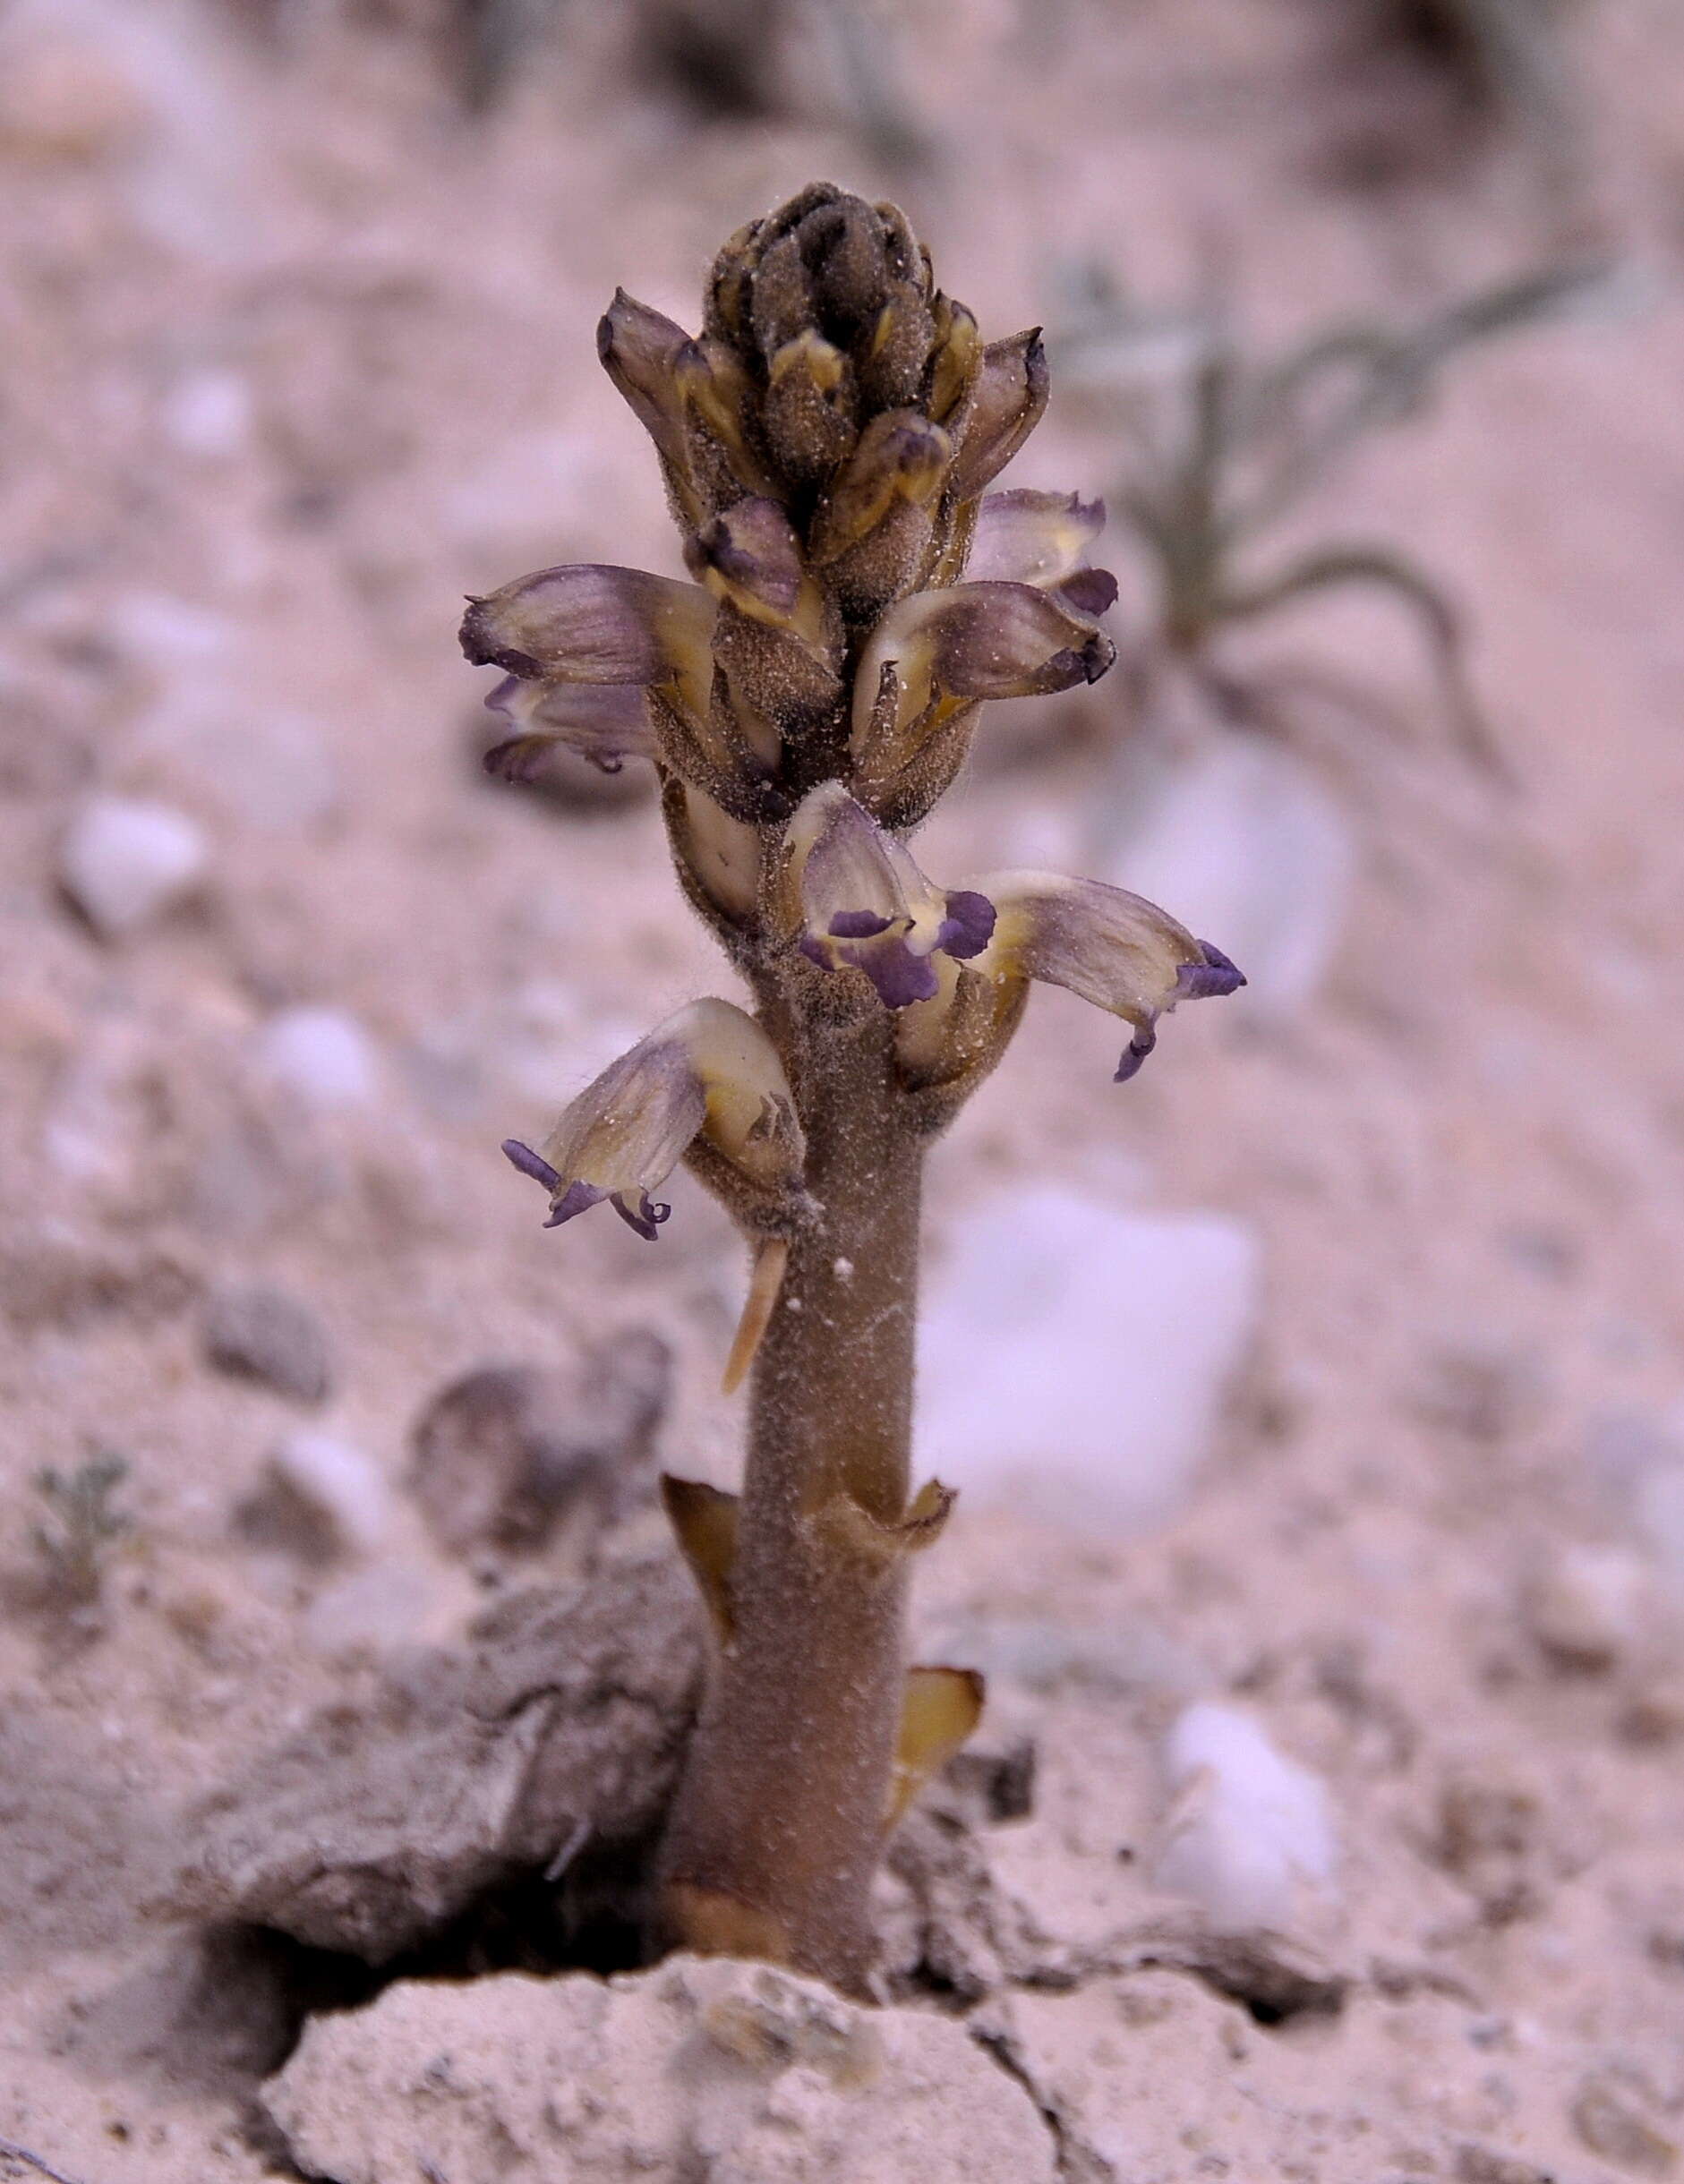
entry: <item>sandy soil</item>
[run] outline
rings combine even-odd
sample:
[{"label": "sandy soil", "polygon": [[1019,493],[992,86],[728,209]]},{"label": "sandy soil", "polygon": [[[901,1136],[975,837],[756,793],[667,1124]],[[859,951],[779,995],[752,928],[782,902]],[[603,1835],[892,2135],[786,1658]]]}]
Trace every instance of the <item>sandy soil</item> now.
[{"label": "sandy soil", "polygon": [[[1457,150],[1409,79],[1362,63],[1352,22],[1312,0],[906,0],[893,67],[928,143],[915,170],[873,151],[839,110],[824,53],[797,52],[791,110],[752,124],[701,117],[645,78],[637,32],[575,8],[561,62],[463,119],[428,55],[424,23],[345,27],[330,6],[280,10],[273,43],[206,5],[0,12],[0,2130],[87,2184],[277,2174],[273,2144],[251,2123],[257,2079],[280,2059],[270,1966],[250,1974],[147,1912],[183,1847],[176,1815],[389,1648],[448,1638],[482,1600],[486,1574],[440,1554],[398,1489],[417,1414],[448,1378],[489,1360],[559,1361],[632,1326],[673,1344],[667,1460],[728,1477],[740,1414],[713,1393],[742,1269],[722,1218],[690,1187],[658,1249],[587,1223],[544,1235],[496,1152],[681,999],[730,987],[671,886],[647,802],[562,811],[480,783],[471,754],[480,681],[453,641],[463,593],[550,560],[672,567],[652,465],[597,368],[591,330],[621,282],[691,317],[714,243],[815,172],[902,198],[987,328],[1051,318],[1060,265],[1090,254],[1154,294],[1226,262],[1253,323],[1278,336],[1335,311],[1420,307],[1564,246],[1538,171],[1513,143]],[[1074,1536],[1032,1510],[962,1517],[923,1578],[919,1610],[944,1643],[962,1628],[993,1672],[996,1724],[1033,1733],[1042,1770],[1034,1811],[987,1831],[998,1883],[1068,1966],[1063,1991],[1009,1983],[976,2006],[1060,2131],[1066,2176],[1610,2183],[1684,2173],[1683,25],[1665,0],[1599,0],[1570,26],[1586,105],[1588,194],[1570,209],[1641,269],[1634,302],[1474,360],[1408,433],[1380,445],[1315,512],[1405,540],[1470,601],[1475,667],[1521,782],[1507,795],[1446,755],[1419,663],[1382,607],[1322,614],[1321,653],[1376,679],[1415,731],[1400,747],[1353,730],[1329,764],[1357,835],[1360,879],[1329,978],[1314,1004],[1259,1023],[1240,1001],[1180,1018],[1126,1096],[1108,1085],[1115,1028],[1058,995],[1039,1004],[934,1169],[932,1223],[985,1187],[1047,1174],[1127,1204],[1220,1208],[1264,1241],[1267,1304],[1219,1447],[1146,1537]],[[1270,2024],[1185,1971],[1142,1969],[1126,1938],[1185,1916],[1151,1881],[1168,1822],[1159,1738],[1189,1697],[1225,1695],[1329,1785],[1343,1854],[1338,1882],[1305,1899],[1289,1938],[1335,1981],[1338,2005]],[[128,939],[101,940],[63,899],[58,847],[96,789],[165,799],[203,826],[211,868],[194,900]],[[990,861],[1036,826],[1056,831],[1127,727],[1123,698],[1004,722],[943,822],[943,841]],[[235,1522],[282,1434],[302,1425],[365,1450],[393,1487],[386,1535],[372,1557],[325,1568],[258,1550]],[[126,1458],[132,1520],[99,1607],[77,1622],[43,1595],[31,1475],[106,1448]],[[302,1301],[322,1324],[334,1384],[313,1410],[210,1369],[205,1304],[222,1284],[260,1280]],[[372,1049],[372,1096],[312,1104],[262,1061],[265,1027],[286,1008],[348,1012]],[[1102,485],[1116,457],[1058,396],[1016,482]]]}]

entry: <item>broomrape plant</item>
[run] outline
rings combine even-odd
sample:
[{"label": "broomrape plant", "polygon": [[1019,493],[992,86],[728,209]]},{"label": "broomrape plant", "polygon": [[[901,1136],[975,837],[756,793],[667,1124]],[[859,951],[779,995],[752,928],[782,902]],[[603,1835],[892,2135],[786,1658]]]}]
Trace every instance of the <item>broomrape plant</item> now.
[{"label": "broomrape plant", "polygon": [[1003,1054],[1037,978],[1070,988],[1129,1025],[1118,1079],[1133,1075],[1178,1001],[1234,991],[1240,971],[1159,909],[1115,887],[1037,872],[993,873],[949,885],[924,874],[907,841],[964,764],[982,700],[1059,691],[1105,674],[1116,650],[1098,625],[1116,586],[1087,559],[1103,513],[1071,495],[987,490],[1042,415],[1047,377],[1038,332],[984,343],[971,312],[934,286],[929,260],[900,210],[815,184],[727,243],[708,282],[699,337],[620,293],[598,328],[601,360],[654,441],[691,583],[600,565],[547,568],[471,601],[461,635],[469,661],[505,670],[489,701],[512,730],[489,755],[492,771],[519,777],[560,744],[612,767],[633,756],[654,764],[679,884],[753,993],[754,1013],[714,997],[680,1009],[581,1093],[541,1146],[503,1148],[548,1194],[551,1226],[604,1204],[650,1241],[671,1212],[658,1194],[681,1162],[723,1202],[753,1249],[753,1269],[726,1386],[753,1371],[742,1495],[669,1477],[664,1502],[712,1620],[712,1672],[655,1877],[654,1941],[769,1958],[863,1992],[874,1954],[867,1898],[885,1837],[921,1783],[959,1746],[979,1717],[981,1679],[954,1667],[906,1668],[902,1626],[910,1558],[938,1537],[954,1497],[936,1480],[912,1490],[910,1443],[921,1173],[926,1149]]}]

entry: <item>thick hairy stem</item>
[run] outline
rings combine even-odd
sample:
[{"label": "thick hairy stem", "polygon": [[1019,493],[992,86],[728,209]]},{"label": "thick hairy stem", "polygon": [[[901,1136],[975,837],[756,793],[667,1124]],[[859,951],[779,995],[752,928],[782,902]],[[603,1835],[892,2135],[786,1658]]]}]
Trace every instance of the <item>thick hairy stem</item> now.
[{"label": "thick hairy stem", "polygon": [[730,1638],[721,1650],[662,1855],[660,1920],[669,1938],[683,1945],[765,1956],[862,1992],[873,1953],[867,1898],[885,1830],[904,1685],[906,1554],[890,1531],[907,1512],[921,1153],[891,1072],[889,1013],[876,1011],[789,1059],[808,1139],[808,1184],[824,1216],[792,1248],[782,1292],[756,1361],[747,1470],[729,1585]]}]

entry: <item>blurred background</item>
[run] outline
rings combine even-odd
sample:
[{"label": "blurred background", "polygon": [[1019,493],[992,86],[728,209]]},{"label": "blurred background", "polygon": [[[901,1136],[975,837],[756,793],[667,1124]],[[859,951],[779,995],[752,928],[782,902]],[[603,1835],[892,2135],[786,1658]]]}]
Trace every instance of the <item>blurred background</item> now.
[{"label": "blurred background", "polygon": [[[1150,894],[1241,962],[1246,993],[1173,1019],[1139,1082],[1112,1087],[1118,1027],[1044,989],[1011,1056],[934,1158],[920,1417],[926,1463],[965,1488],[964,1516],[919,1582],[931,1641],[988,1666],[1003,1708],[1237,1689],[1339,1786],[1376,1894],[1432,1888],[1586,1887],[1575,1974],[1654,2025],[1684,1960],[1684,1908],[1660,1858],[1684,1711],[1674,1625],[1684,1593],[1684,1049],[1680,1048],[1684,661],[1684,16],[1671,0],[7,0],[0,7],[0,1657],[19,1772],[66,1789],[31,1820],[12,1915],[41,1949],[91,1945],[64,1909],[64,1813],[138,1842],[174,1796],[372,1657],[456,1633],[489,1591],[575,1566],[607,1521],[643,1523],[656,1463],[729,1480],[741,1412],[715,1391],[745,1274],[724,1217],[682,1176],[658,1248],[603,1220],[547,1235],[498,1140],[537,1139],[602,1064],[688,997],[737,989],[672,888],[646,775],[561,762],[526,788],[485,779],[483,683],[456,649],[461,597],[547,563],[594,559],[681,573],[648,444],[595,363],[593,328],[617,285],[693,327],[705,266],[729,232],[817,175],[902,203],[987,335],[1047,328],[1051,411],[1005,482],[1106,495],[1120,666],[1091,691],[987,712],[972,769],[924,838],[936,874],[1020,863],[1082,870]],[[1475,1755],[1513,1788],[1510,1838],[1465,1846],[1441,1802]],[[1093,1809],[1145,1811],[1141,1740],[1088,1724]]]}]

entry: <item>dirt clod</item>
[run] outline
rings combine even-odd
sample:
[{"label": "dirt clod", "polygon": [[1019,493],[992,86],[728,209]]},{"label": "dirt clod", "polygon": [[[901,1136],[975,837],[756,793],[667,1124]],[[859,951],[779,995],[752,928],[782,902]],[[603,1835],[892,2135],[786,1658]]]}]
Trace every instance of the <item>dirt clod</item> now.
[{"label": "dirt clod", "polygon": [[202,1334],[207,1361],[222,1373],[255,1381],[302,1404],[320,1405],[329,1393],[334,1375],[328,1336],[318,1318],[305,1306],[286,1292],[254,1284],[219,1290],[209,1302]]},{"label": "dirt clod", "polygon": [[595,1347],[570,1374],[512,1363],[481,1366],[446,1386],[433,1398],[415,1427],[409,1485],[430,1530],[446,1551],[465,1557],[479,1548],[527,1552],[543,1546],[569,1506],[588,1500],[601,1515],[627,1506],[653,1484],[648,1457],[669,1400],[671,1370],[670,1350],[659,1335],[635,1330]]},{"label": "dirt clod", "polygon": [[195,1849],[170,1895],[175,1915],[269,1926],[308,1944],[381,1963],[440,1932],[483,1891],[552,1866],[561,1848],[622,1845],[647,1832],[665,1807],[691,1716],[701,1663],[701,1633],[688,1582],[667,1555],[619,1563],[575,1587],[513,1594],[475,1623],[466,1647],[426,1651],[388,1670],[368,1701],[326,1706],[295,1736],[206,1802],[188,1821]]},{"label": "dirt clod", "polygon": [[300,2167],[335,2184],[406,2184],[418,2176],[482,2184],[527,2170],[585,2184],[628,2184],[653,2177],[714,2177],[739,2184],[1053,2184],[1054,2143],[1029,2096],[953,2022],[906,2009],[861,2010],[817,1984],[763,1965],[681,1958],[605,1984],[583,1975],[546,1983],[508,1975],[465,1987],[400,1983],[367,2009],[314,2022],[288,2067],[264,2089],[263,2101]]}]

